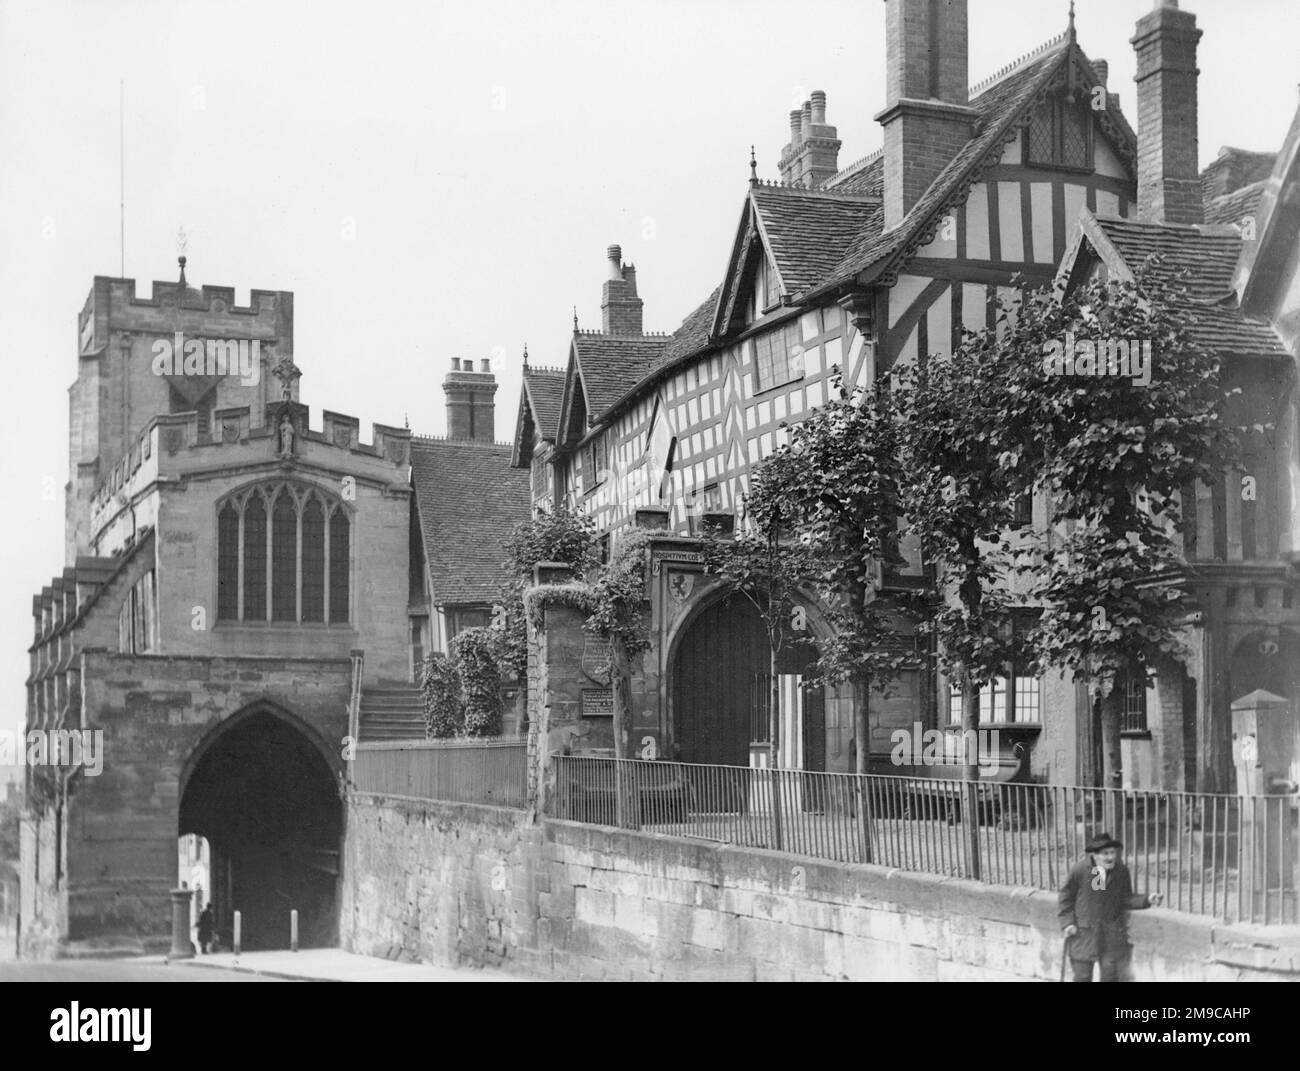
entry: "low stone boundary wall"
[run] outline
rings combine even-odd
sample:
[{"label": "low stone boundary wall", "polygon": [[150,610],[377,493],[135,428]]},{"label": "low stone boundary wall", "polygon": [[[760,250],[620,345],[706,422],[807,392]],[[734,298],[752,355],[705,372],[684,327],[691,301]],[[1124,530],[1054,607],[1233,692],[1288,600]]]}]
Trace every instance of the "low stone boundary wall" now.
[{"label": "low stone boundary wall", "polygon": [[[588,979],[878,980],[1056,981],[1062,948],[1055,894],[867,866],[840,864],[770,852],[555,820],[534,824],[516,810],[355,794],[349,801],[345,889],[340,927],[345,947],[357,952],[445,964],[488,965]],[[1300,928],[1237,927],[1156,908],[1131,915],[1138,980],[1300,980]]]}]

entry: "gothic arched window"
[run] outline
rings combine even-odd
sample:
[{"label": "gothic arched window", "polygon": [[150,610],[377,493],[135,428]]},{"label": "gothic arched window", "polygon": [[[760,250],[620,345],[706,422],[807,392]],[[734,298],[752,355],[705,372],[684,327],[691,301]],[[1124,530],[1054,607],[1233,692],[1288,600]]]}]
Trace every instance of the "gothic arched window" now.
[{"label": "gothic arched window", "polygon": [[218,619],[227,620],[347,624],[350,612],[350,516],[339,500],[317,487],[277,481],[243,489],[229,496],[218,508]]}]

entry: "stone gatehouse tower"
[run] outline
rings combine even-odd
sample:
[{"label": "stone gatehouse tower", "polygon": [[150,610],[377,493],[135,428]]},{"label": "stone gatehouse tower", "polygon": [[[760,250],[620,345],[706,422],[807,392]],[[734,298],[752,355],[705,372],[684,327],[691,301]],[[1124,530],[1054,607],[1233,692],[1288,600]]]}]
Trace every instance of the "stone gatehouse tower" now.
[{"label": "stone gatehouse tower", "polygon": [[248,306],[237,305],[233,288],[187,285],[183,257],[179,283],[155,282],[151,297],[138,296],[134,280],[96,277],[78,323],[77,378],[71,389],[66,566],[33,600],[34,627],[27,692],[27,729],[102,732],[102,769],[29,765],[22,849],[24,955],[49,955],[66,940],[148,940],[169,931],[169,890],[177,884],[177,836],[202,834],[212,848],[211,889],[220,931],[229,929],[233,903],[242,910],[245,947],[285,945],[290,909],[299,909],[303,943],[327,943],[335,936],[342,824],[343,753],[362,685],[409,680],[406,608],[409,593],[410,431],[376,424],[365,442],[357,418],[326,411],[314,428],[296,388],[292,293],[252,290]]}]

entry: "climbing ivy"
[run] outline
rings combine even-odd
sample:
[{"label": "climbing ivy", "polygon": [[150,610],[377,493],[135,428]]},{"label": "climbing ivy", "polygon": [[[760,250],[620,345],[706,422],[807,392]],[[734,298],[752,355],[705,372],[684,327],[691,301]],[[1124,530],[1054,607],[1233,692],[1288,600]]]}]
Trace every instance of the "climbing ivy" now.
[{"label": "climbing ivy", "polygon": [[443,654],[432,652],[426,656],[423,664],[422,687],[426,733],[426,738],[446,738],[460,735],[464,732],[465,713],[461,680],[457,665]]},{"label": "climbing ivy", "polygon": [[496,657],[494,638],[491,629],[480,627],[466,629],[455,636],[451,644],[451,652],[460,674],[464,704],[464,734],[473,737],[499,736],[502,730],[501,670]]}]

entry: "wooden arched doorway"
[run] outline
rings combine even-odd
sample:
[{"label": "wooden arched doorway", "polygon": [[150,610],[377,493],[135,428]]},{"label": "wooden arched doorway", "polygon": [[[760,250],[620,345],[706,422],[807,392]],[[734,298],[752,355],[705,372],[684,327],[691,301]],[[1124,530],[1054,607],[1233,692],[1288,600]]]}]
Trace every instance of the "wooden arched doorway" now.
[{"label": "wooden arched doorway", "polygon": [[[750,766],[751,745],[769,740],[770,660],[767,630],[755,606],[743,595],[730,595],[703,610],[679,640],[672,664],[672,702],[675,757],[681,762],[738,766]],[[782,767],[824,771],[826,759],[825,707],[822,689],[803,686],[802,677],[816,653],[811,645],[787,641],[777,658],[783,730]]]}]

